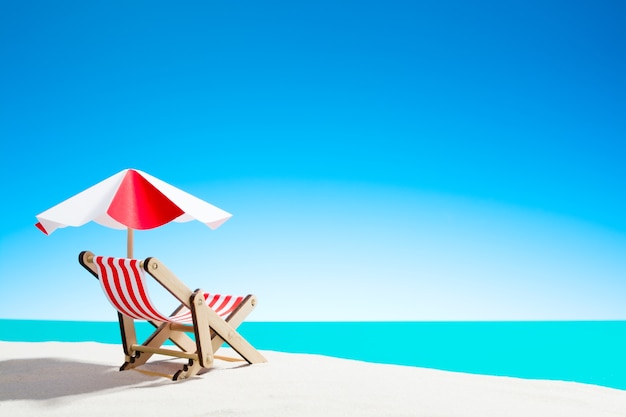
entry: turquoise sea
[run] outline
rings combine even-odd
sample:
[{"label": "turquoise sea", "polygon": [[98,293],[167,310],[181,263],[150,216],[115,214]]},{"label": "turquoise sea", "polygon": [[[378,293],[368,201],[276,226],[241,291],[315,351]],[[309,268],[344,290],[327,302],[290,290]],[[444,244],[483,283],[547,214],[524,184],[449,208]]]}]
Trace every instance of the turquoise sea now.
[{"label": "turquoise sea", "polygon": [[[626,390],[626,321],[557,321],[553,322],[246,322],[238,329],[258,349],[297,353],[310,353],[373,362],[432,368],[472,373],[526,378],[573,381]],[[47,341],[93,341],[105,343],[120,343],[117,322],[93,322],[0,320],[0,340],[32,342]],[[147,336],[152,326],[144,323],[139,332]]]}]

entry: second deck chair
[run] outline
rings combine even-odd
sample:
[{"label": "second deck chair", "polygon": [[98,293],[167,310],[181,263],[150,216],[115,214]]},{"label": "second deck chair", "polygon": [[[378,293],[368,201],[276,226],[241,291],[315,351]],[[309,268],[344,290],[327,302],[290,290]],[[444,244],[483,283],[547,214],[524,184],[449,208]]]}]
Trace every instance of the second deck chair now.
[{"label": "second deck chair", "polygon": [[[200,290],[192,291],[156,258],[147,258],[145,261],[98,256],[85,250],[79,256],[79,262],[99,280],[106,296],[118,312],[123,348],[126,359],[120,370],[132,369],[144,364],[154,354],[160,354],[187,359],[188,363],[172,375],[164,375],[176,381],[194,376],[203,368],[209,368],[213,365],[214,354],[225,342],[249,364],[266,362],[265,358],[235,330],[256,305],[256,298],[252,295],[242,297],[210,295]],[[145,279],[145,271],[175,297],[182,304],[169,316],[160,313],[150,299]],[[138,345],[134,320],[146,320],[157,328],[142,344]],[[180,350],[161,347],[169,338]],[[184,333],[194,333],[195,341]]]}]

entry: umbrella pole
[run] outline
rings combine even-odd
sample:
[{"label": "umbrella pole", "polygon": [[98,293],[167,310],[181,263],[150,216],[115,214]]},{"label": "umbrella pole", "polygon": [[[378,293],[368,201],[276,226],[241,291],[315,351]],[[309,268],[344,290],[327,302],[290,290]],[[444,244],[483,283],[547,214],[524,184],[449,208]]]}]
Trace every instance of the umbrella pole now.
[{"label": "umbrella pole", "polygon": [[134,236],[133,229],[129,228],[127,230],[127,258],[132,259],[133,257],[133,246]]}]

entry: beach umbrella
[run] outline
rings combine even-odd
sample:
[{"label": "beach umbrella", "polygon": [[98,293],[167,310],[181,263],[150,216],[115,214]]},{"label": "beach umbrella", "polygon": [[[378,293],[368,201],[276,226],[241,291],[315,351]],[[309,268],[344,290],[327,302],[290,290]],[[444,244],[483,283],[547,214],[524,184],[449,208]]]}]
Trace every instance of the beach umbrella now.
[{"label": "beach umbrella", "polygon": [[195,220],[205,224],[212,229],[216,229],[233,215],[146,173],[135,169],[126,169],[102,181],[45,211],[36,216],[38,221],[36,225],[44,234],[49,234],[60,228],[70,226],[79,227],[91,221],[110,228],[127,230],[127,258],[133,258],[133,230],[145,230],[155,228],[171,222],[184,222]]}]

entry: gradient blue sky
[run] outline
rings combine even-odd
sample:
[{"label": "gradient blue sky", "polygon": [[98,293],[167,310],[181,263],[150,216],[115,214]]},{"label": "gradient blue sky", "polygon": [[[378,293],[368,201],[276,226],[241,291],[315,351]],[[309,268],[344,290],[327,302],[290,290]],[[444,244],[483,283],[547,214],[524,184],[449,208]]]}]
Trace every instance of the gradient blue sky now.
[{"label": "gradient blue sky", "polygon": [[59,230],[47,238],[33,227],[36,214],[126,167],[141,169],[234,213],[234,217],[215,232],[198,223],[176,224],[136,234],[136,256],[158,256],[192,287],[258,294],[260,303],[251,320],[495,320],[626,319],[626,4],[620,1],[312,1],[224,1],[42,2],[26,1],[0,4],[0,169],[4,196],[0,219],[0,317],[108,320],[116,318],[93,280],[75,261],[82,249],[123,256],[126,234],[94,225]]}]

